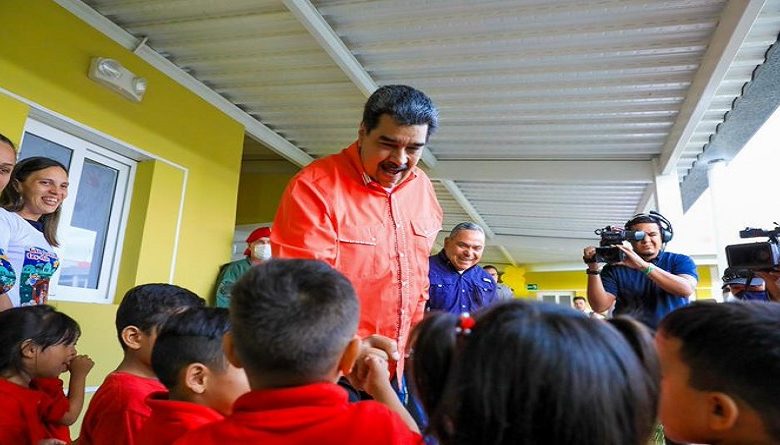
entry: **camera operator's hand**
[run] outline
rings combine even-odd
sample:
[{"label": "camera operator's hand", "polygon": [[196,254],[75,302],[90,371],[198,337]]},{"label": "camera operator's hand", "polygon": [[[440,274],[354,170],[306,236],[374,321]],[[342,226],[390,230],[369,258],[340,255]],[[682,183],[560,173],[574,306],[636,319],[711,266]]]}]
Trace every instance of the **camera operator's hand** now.
[{"label": "camera operator's hand", "polygon": [[647,268],[649,264],[638,255],[634,250],[631,244],[627,241],[623,241],[623,243],[615,246],[624,253],[624,260],[618,265],[623,265],[630,268],[637,270],[643,270]]},{"label": "camera operator's hand", "polygon": [[590,270],[599,270],[599,263],[595,262],[596,250],[596,246],[589,246],[583,249],[583,260]]}]

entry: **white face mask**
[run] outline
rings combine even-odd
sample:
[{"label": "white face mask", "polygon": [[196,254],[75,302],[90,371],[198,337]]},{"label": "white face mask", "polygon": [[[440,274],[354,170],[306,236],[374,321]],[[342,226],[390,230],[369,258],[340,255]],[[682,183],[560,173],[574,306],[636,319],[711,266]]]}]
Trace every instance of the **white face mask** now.
[{"label": "white face mask", "polygon": [[267,261],[272,257],[272,253],[270,244],[256,244],[253,248],[253,257],[258,260]]}]

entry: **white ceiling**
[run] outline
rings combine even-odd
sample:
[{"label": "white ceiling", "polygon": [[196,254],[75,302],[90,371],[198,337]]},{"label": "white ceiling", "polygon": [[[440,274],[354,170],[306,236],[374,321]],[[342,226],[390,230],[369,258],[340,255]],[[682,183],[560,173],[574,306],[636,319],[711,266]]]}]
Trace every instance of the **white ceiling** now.
[{"label": "white ceiling", "polygon": [[[483,261],[494,263],[544,263],[576,260],[596,228],[623,221],[653,205],[654,179],[657,174],[677,174],[682,181],[780,32],[780,0],[602,0],[596,1],[348,0],[165,0],[55,0],[244,123],[248,135],[298,166],[339,150],[354,140],[365,99],[378,85],[401,83],[418,87],[432,97],[440,109],[441,129],[431,140],[424,161],[445,212],[445,230],[466,219],[485,225],[490,239]],[[269,162],[262,149],[248,143],[244,165]]]}]

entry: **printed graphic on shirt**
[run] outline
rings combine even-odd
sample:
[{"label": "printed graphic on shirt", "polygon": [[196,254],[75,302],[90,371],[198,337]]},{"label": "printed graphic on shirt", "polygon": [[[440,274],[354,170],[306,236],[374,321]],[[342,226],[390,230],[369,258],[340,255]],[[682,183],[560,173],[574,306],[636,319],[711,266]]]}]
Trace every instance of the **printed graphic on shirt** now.
[{"label": "printed graphic on shirt", "polygon": [[4,251],[0,248],[0,294],[8,293],[14,285],[16,280],[16,275]]},{"label": "printed graphic on shirt", "polygon": [[25,252],[23,266],[20,272],[19,284],[20,306],[43,304],[48,294],[50,279],[59,266],[59,261],[56,254],[40,248],[32,247]]}]

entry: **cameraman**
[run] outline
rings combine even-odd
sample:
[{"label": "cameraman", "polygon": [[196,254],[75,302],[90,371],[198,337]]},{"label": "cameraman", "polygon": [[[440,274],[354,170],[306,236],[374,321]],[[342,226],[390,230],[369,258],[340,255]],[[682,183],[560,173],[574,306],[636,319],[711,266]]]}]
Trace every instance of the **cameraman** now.
[{"label": "cameraman", "polygon": [[662,216],[655,212],[637,214],[625,224],[625,229],[644,232],[644,238],[639,241],[624,242],[616,247],[626,256],[622,262],[604,266],[602,270],[595,261],[596,248],[590,245],[584,249],[583,259],[588,267],[586,271],[588,275],[587,297],[592,309],[597,312],[606,311],[615,303],[614,315],[630,315],[654,329],[665,315],[675,309],[688,304],[688,298],[694,294],[698,278],[695,264],[689,256],[664,251],[665,244],[671,240],[673,234],[671,224]]}]

